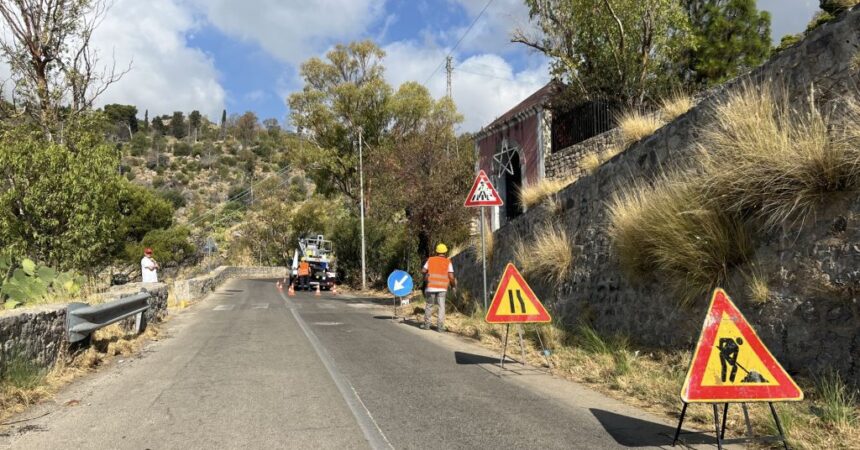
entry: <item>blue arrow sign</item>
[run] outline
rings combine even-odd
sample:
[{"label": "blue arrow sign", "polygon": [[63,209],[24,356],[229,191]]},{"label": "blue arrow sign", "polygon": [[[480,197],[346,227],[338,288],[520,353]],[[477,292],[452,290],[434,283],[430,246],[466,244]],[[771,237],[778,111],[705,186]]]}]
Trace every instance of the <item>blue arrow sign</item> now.
[{"label": "blue arrow sign", "polygon": [[406,271],[396,270],[390,274],[387,280],[387,287],[392,294],[397,297],[404,297],[410,294],[413,289],[413,281],[411,276]]}]

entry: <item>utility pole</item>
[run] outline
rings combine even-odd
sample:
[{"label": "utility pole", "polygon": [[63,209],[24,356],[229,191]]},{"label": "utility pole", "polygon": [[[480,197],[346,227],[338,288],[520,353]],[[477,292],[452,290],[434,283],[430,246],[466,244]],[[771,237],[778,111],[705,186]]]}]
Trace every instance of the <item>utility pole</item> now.
[{"label": "utility pole", "polygon": [[[453,71],[452,58],[449,54],[446,59],[446,95],[449,100],[453,101],[452,96],[452,73]],[[446,158],[450,158],[450,139],[446,139]]]},{"label": "utility pole", "polygon": [[452,97],[452,71],[453,73],[452,56],[447,56],[446,61],[446,74],[447,78],[446,83],[446,95],[450,100]]},{"label": "utility pole", "polygon": [[366,258],[365,235],[365,220],[363,182],[363,165],[362,142],[363,129],[359,126],[358,130],[359,134],[359,161],[360,183],[360,212],[361,234],[361,254],[362,276],[362,290],[366,290]]}]

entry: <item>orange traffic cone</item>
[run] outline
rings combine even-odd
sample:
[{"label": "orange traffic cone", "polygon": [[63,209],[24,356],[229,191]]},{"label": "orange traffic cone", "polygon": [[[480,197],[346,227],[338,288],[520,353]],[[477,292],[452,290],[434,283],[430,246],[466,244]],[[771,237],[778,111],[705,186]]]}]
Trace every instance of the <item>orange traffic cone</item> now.
[{"label": "orange traffic cone", "polygon": [[297,295],[295,293],[294,285],[295,284],[291,283],[288,290],[288,296],[293,296]]},{"label": "orange traffic cone", "polygon": [[336,289],[336,284],[332,284],[331,294],[332,293],[334,295],[338,295],[337,288]]},{"label": "orange traffic cone", "polygon": [[277,284],[277,288],[280,292],[281,291],[283,290],[283,286],[280,280],[278,280],[276,284]]},{"label": "orange traffic cone", "polygon": [[318,284],[316,288],[315,296],[321,296],[320,285]]}]

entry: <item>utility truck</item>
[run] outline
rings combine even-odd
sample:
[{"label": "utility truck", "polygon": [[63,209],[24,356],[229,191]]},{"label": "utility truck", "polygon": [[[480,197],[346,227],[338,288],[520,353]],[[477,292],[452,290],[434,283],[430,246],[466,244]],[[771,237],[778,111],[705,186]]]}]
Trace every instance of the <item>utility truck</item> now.
[{"label": "utility truck", "polygon": [[[290,281],[296,289],[316,290],[318,286],[322,290],[330,290],[335,284],[337,275],[336,268],[336,261],[332,241],[324,239],[323,234],[299,239],[298,246],[294,251],[290,272]],[[310,272],[307,283],[303,284],[299,276],[299,267],[303,261],[309,264]]]}]

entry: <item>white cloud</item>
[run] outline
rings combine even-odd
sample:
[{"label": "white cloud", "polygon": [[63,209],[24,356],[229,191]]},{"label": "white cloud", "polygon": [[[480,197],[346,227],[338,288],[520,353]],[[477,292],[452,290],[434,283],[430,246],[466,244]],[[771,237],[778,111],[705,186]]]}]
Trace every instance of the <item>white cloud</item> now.
[{"label": "white cloud", "polygon": [[373,22],[384,14],[384,0],[324,0],[312,1],[248,0],[238,2],[231,0],[191,0],[204,11],[209,22],[226,34],[256,43],[271,54],[287,62],[297,64],[325,49],[332,41],[354,38],[363,34]]},{"label": "white cloud", "polygon": [[[483,53],[475,55],[460,61],[455,59],[452,83],[452,93],[454,100],[465,119],[461,127],[461,131],[475,131],[486,125],[537,90],[549,81],[548,66],[544,63],[534,68],[515,72],[510,64],[496,54]],[[386,78],[395,87],[407,81],[424,82],[444,58],[448,49],[422,47],[413,42],[396,42],[386,46]],[[444,69],[440,69],[426,84],[432,95],[438,98],[444,95],[446,80]]]},{"label": "white cloud", "polygon": [[[519,28],[529,31],[534,29],[534,24],[529,21],[529,9],[522,0],[495,0],[487,8],[471,30],[465,37],[458,48],[467,51],[473,51],[499,53],[508,53],[524,47],[520,44],[509,42],[514,31]],[[461,37],[468,27],[486,5],[487,0],[449,0],[465,10],[468,21],[466,25],[456,27],[443,31],[440,37],[452,45]]]},{"label": "white cloud", "polygon": [[108,63],[113,55],[119,70],[132,62],[132,70],[100,97],[99,104],[120,103],[136,105],[142,114],[144,109],[149,109],[150,115],[167,114],[175,110],[187,112],[195,108],[211,118],[219,117],[225,101],[225,91],[218,81],[219,76],[212,59],[200,50],[188,46],[185,36],[196,28],[191,12],[173,0],[152,0],[145,2],[134,0],[117,0],[93,36],[93,46],[99,50],[103,61]]}]

